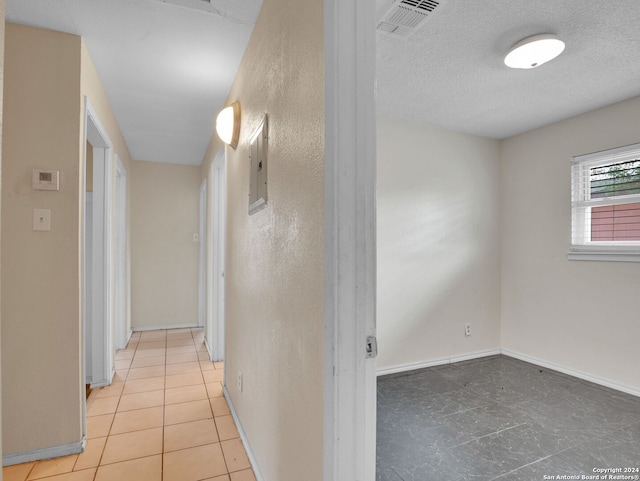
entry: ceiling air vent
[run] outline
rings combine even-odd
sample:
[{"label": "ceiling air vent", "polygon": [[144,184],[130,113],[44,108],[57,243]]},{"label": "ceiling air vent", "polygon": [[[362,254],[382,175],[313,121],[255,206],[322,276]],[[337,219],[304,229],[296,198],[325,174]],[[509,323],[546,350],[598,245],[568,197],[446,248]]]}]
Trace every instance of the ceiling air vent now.
[{"label": "ceiling air vent", "polygon": [[395,0],[392,6],[378,22],[377,27],[377,33],[384,35],[390,35],[402,38],[408,38],[415,33],[435,8],[439,6],[440,2],[435,0]]}]

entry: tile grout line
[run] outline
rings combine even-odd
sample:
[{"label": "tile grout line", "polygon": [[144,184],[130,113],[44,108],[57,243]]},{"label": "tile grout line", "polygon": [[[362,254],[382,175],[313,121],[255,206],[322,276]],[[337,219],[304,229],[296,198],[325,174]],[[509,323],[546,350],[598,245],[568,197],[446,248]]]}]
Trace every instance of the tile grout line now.
[{"label": "tile grout line", "polygon": [[[131,359],[131,361],[127,370],[127,373],[123,381],[123,388],[118,398],[118,403],[117,403],[115,412],[113,413],[113,417],[109,426],[102,451],[98,460],[98,464],[95,468],[93,479],[95,481],[98,475],[98,471],[102,465],[102,461],[104,454],[106,450],[107,444],[111,435],[111,431],[114,423],[118,408],[120,404],[128,376],[136,353],[138,344],[136,342],[136,348],[134,349],[134,353]],[[87,438],[87,445],[89,441]],[[116,353],[117,356],[117,350]]]},{"label": "tile grout line", "polygon": [[165,347],[164,356],[165,360],[163,388],[163,406],[162,429],[162,440],[161,457],[160,476],[160,480],[163,481],[164,479],[164,462],[165,454],[164,450],[165,436],[165,429],[166,421],[165,423],[166,409],[166,393],[167,385],[166,387],[167,369],[167,351],[168,341],[169,340],[165,339]]},{"label": "tile grout line", "polygon": [[29,477],[35,468],[39,461],[36,461],[33,465],[29,470],[26,476],[24,481],[26,481],[30,478]]},{"label": "tile grout line", "polygon": [[[111,413],[104,413],[107,415],[112,415],[104,436],[95,436],[86,440],[94,442],[98,439],[104,438],[104,443],[96,464],[95,466],[88,467],[76,471],[80,456],[79,454],[74,461],[70,471],[62,473],[52,474],[39,479],[45,481],[50,478],[60,475],[65,475],[70,476],[77,472],[85,471],[89,469],[95,469],[91,479],[94,481],[98,478],[99,470],[103,467],[131,460],[125,460],[107,464],[103,464],[104,455],[108,442],[113,439],[113,428],[117,415],[120,414],[118,410],[122,403],[122,398],[125,394],[124,392],[128,382],[134,381],[133,379],[129,379],[130,371],[137,355],[145,350],[138,347],[143,339],[140,337],[129,341],[134,341],[135,345],[130,348],[126,347],[124,349],[129,349],[134,352],[129,359],[128,368],[122,379],[122,388],[116,396],[105,396],[105,398],[114,397],[118,398],[115,404],[115,410]],[[230,470],[222,445],[222,441],[220,431],[216,421],[216,416],[211,401],[216,398],[210,397],[207,387],[207,383],[206,372],[219,370],[209,358],[205,358],[205,366],[203,367],[199,354],[199,347],[196,342],[196,336],[193,330],[191,330],[188,337],[183,339],[191,339],[190,345],[194,350],[195,356],[197,359],[200,376],[199,377],[205,396],[211,418],[214,423],[213,427],[220,447],[226,475],[230,477],[232,473]],[[165,360],[164,365],[163,388],[163,405],[161,453],[161,479],[165,478],[164,469],[165,439],[165,418],[167,403],[166,391],[167,387],[168,350],[169,338],[165,329],[164,352]],[[22,481],[27,481],[40,461],[36,461],[26,474],[26,478]],[[147,455],[136,459],[141,459],[154,456],[155,455]],[[146,342],[157,342],[157,339],[150,339]],[[178,388],[190,387],[191,385],[185,386],[178,386]],[[189,447],[184,449],[190,449],[198,446]],[[217,384],[219,381],[215,381],[211,384]],[[178,424],[188,423],[188,420]],[[102,416],[100,413],[94,416]],[[211,362],[212,366],[207,365]],[[141,378],[141,380],[149,378]]]},{"label": "tile grout line", "polygon": [[[211,411],[212,417],[218,438],[218,441],[222,455],[223,461],[225,465],[226,473],[230,479],[231,474],[222,445],[222,441],[220,437],[216,421],[216,418],[211,401],[212,398],[210,398],[207,389],[203,371],[200,362],[198,354],[196,354],[198,357],[198,362],[200,369],[200,371],[207,396],[207,400],[209,407]],[[196,353],[198,353],[198,346],[195,346],[195,341],[194,345],[196,349]]]}]

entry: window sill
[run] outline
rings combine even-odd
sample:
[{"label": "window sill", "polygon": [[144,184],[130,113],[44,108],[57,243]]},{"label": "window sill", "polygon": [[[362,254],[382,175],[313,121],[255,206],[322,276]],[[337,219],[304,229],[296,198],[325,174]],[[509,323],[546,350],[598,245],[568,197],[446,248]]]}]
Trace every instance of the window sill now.
[{"label": "window sill", "polygon": [[640,262],[640,248],[631,250],[632,249],[619,249],[613,248],[607,249],[599,248],[595,249],[583,248],[572,248],[567,255],[568,260],[587,261],[627,262]]}]

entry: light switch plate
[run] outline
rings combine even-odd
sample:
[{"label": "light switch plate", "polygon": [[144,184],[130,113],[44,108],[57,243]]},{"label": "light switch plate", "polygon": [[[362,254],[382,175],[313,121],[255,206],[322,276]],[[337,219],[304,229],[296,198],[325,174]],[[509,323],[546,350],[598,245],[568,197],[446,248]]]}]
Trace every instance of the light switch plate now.
[{"label": "light switch plate", "polygon": [[33,231],[51,231],[51,209],[33,209]]}]

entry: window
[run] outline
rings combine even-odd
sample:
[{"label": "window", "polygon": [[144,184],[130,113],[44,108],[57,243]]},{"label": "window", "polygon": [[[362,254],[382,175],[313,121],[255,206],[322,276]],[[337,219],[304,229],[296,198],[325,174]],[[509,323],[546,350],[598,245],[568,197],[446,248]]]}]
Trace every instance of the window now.
[{"label": "window", "polygon": [[572,242],[569,259],[640,261],[640,143],[630,146],[574,157],[572,161]]}]

